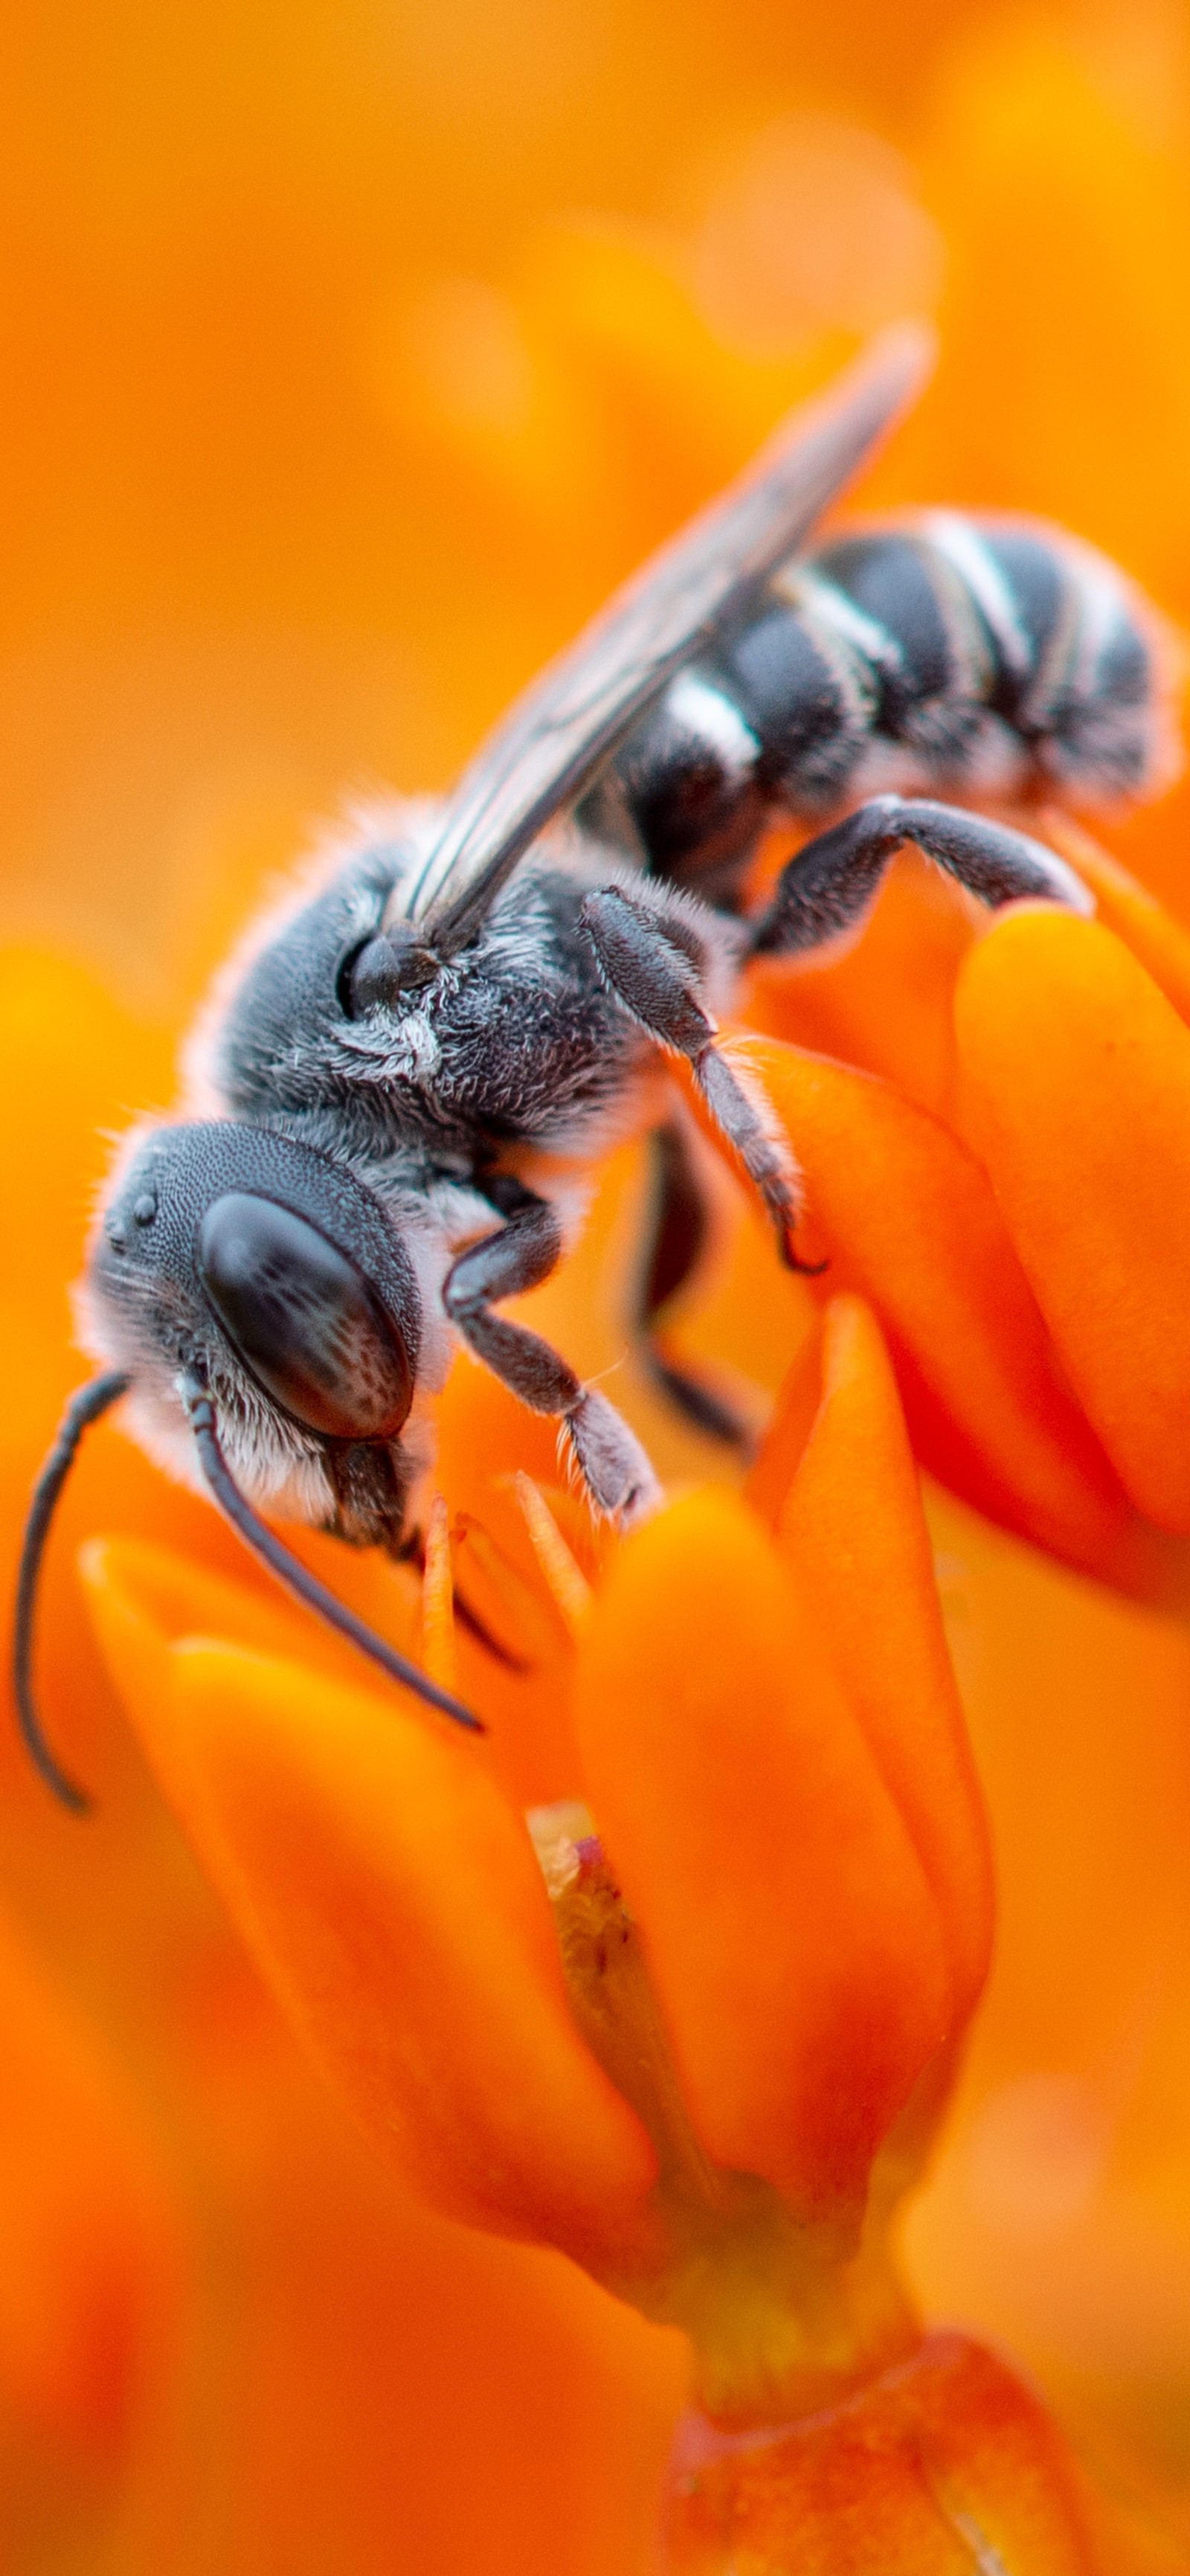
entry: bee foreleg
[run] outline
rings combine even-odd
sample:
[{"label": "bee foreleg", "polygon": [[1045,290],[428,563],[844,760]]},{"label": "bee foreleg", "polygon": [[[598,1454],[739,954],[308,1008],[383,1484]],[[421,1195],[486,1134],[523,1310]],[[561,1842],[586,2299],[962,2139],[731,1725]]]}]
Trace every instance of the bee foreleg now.
[{"label": "bee foreleg", "polygon": [[966,810],[934,801],[887,794],[869,799],[842,822],[812,839],[784,867],[770,903],[749,928],[748,956],[793,954],[814,949],[856,922],[868,904],[892,855],[908,841],[982,900],[993,907],[1024,897],[1041,897],[1089,914],[1095,906],[1075,874],[1055,854],[1027,835]]},{"label": "bee foreleg", "polygon": [[715,1122],[761,1195],[774,1224],[783,1259],[791,1269],[803,1268],[794,1248],[794,1234],[801,1211],[800,1175],[784,1138],[763,1103],[718,1050],[716,1024],[699,1000],[700,968],[688,947],[669,936],[669,925],[615,887],[587,896],[581,915],[609,988],[663,1050],[686,1057]]},{"label": "bee foreleg", "polygon": [[544,1338],[493,1313],[495,1303],[539,1285],[554,1270],[562,1248],[558,1219],[547,1201],[523,1190],[502,1229],[465,1249],[447,1274],[442,1291],[446,1311],[472,1350],[532,1411],[560,1418],[594,1507],[623,1525],[660,1497],[657,1481],[645,1451],[605,1397],[587,1388]]}]

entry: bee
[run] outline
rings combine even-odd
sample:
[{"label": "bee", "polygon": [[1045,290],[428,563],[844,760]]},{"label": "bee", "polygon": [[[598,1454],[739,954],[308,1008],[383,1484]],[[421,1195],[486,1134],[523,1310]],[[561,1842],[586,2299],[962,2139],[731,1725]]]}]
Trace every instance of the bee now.
[{"label": "bee", "polygon": [[[652,1136],[659,1180],[637,1323],[657,1377],[704,1431],[738,1434],[719,1398],[663,1355],[656,1319],[696,1260],[706,1220],[671,1073],[684,1058],[715,1128],[761,1194],[784,1260],[798,1268],[799,1171],[762,1098],[719,1050],[716,1025],[751,959],[803,955],[858,924],[893,853],[909,842],[990,906],[1031,895],[1092,912],[1080,880],[1041,842],[946,797],[1117,796],[1150,788],[1170,757],[1156,622],[1113,566],[1069,537],[1037,523],[933,510],[807,545],[818,520],[918,389],[929,355],[922,333],[889,334],[826,394],[794,415],[739,483],[658,554],[511,710],[441,807],[406,807],[325,862],[319,879],[257,928],[224,975],[190,1051],[189,1115],[128,1139],[98,1211],[80,1301],[83,1336],[104,1372],[75,1397],[34,1498],[20,1574],[15,1658],[17,1703],[29,1752],[67,1804],[85,1803],[45,1742],[30,1684],[36,1578],[53,1508],[84,1427],[123,1396],[133,1430],[164,1467],[206,1488],[271,1570],[406,1685],[457,1720],[477,1721],[317,1584],[261,1518],[261,1507],[397,1554],[408,1549],[411,1496],[429,1456],[429,1408],[460,1338],[529,1408],[556,1419],[593,1508],[626,1526],[657,1497],[650,1460],[608,1399],[500,1305],[548,1278],[563,1251],[584,1167],[621,1136]],[[749,861],[777,816],[817,826],[756,911],[747,902]]]}]

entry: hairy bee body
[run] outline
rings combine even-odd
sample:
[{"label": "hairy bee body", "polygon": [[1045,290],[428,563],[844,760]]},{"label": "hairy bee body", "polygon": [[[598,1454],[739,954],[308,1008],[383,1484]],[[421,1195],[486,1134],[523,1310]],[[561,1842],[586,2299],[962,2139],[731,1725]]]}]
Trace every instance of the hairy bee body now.
[{"label": "hairy bee body", "polygon": [[[396,1005],[356,1010],[345,992],[352,957],[378,935],[417,856],[423,815],[396,804],[367,818],[372,830],[361,847],[328,857],[325,883],[287,919],[267,918],[250,937],[242,968],[227,973],[189,1051],[193,1103],[221,1116],[278,1124],[328,1150],[349,1151],[382,1187],[464,1185],[523,1145],[588,1157],[641,1123],[637,1093],[657,1053],[609,991],[580,918],[588,893],[613,883],[639,889],[640,869],[590,833],[570,828],[528,858],[495,902],[477,937],[423,989],[404,994]],[[737,927],[660,881],[650,891],[672,931],[685,915],[708,955],[718,1007],[729,1003],[741,941]]]},{"label": "hairy bee body", "polygon": [[[642,1091],[657,1055],[610,989],[581,923],[587,894],[616,883],[646,902],[670,941],[695,940],[713,1011],[729,1006],[747,946],[742,919],[747,868],[761,833],[778,814],[815,822],[881,790],[1024,798],[1046,792],[1099,803],[1152,785],[1168,751],[1151,616],[1112,564],[1046,525],[936,512],[847,534],[781,566],[742,617],[659,693],[567,824],[526,854],[471,939],[427,983],[363,1006],[350,995],[351,962],[401,909],[436,814],[394,806],[362,840],[328,858],[325,884],[307,901],[253,935],[243,968],[229,973],[196,1053],[204,1105],[232,1118],[285,1120],[294,1134],[355,1154],[377,1175],[390,1165],[400,1186],[464,1182],[523,1146],[588,1156],[646,1118]],[[832,896],[814,909],[812,945],[854,916],[831,917]]]}]

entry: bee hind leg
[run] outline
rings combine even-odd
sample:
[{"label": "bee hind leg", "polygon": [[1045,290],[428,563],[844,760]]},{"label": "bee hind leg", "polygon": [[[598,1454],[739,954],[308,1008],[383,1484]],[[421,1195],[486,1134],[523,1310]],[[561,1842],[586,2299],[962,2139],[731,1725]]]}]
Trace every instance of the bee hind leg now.
[{"label": "bee hind leg", "polygon": [[964,809],[931,800],[888,795],[874,796],[839,823],[814,837],[784,866],[770,903],[750,925],[746,956],[789,955],[811,951],[857,922],[873,896],[888,862],[899,847],[909,842],[992,907],[1025,897],[1046,898],[1087,914],[1094,910],[1092,900],[1073,872],[1053,853],[1029,836]]},{"label": "bee hind leg", "polygon": [[709,1235],[709,1213],[703,1188],[684,1130],[676,1122],[657,1131],[650,1141],[654,1178],[648,1230],[637,1295],[637,1331],[644,1364],[657,1387],[694,1427],[710,1438],[744,1451],[752,1446],[749,1428],[723,1395],[672,1353],[662,1329],[663,1315],[700,1266]]},{"label": "bee hind leg", "polygon": [[612,886],[587,896],[580,915],[609,988],[642,1028],[666,1051],[686,1058],[714,1121],[756,1187],[773,1222],[783,1260],[793,1270],[805,1269],[794,1247],[795,1230],[802,1211],[801,1177],[786,1141],[762,1097],[725,1059],[716,1044],[716,1025],[699,998],[703,974],[691,947],[688,923],[674,924],[682,939],[670,935],[671,923],[619,889]]},{"label": "bee hind leg", "polygon": [[540,1284],[555,1268],[562,1249],[560,1228],[551,1204],[526,1189],[518,1189],[502,1229],[470,1246],[456,1259],[442,1286],[446,1311],[472,1351],[533,1411],[559,1419],[594,1508],[625,1527],[660,1500],[660,1487],[643,1448],[607,1399],[586,1386],[541,1336],[494,1313],[496,1303]]}]

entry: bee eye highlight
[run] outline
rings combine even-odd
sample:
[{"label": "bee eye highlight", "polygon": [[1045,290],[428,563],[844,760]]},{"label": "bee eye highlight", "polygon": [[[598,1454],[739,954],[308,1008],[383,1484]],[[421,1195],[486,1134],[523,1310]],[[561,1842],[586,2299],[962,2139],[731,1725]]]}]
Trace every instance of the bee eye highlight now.
[{"label": "bee eye highlight", "polygon": [[248,1371],[277,1403],[304,1426],[333,1439],[389,1440],[400,1430],[412,1402],[413,1370],[407,1347],[360,1270],[337,1246],[293,1210],[253,1194],[232,1192],[216,1200],[202,1220],[197,1247],[197,1274],[210,1309]]}]

